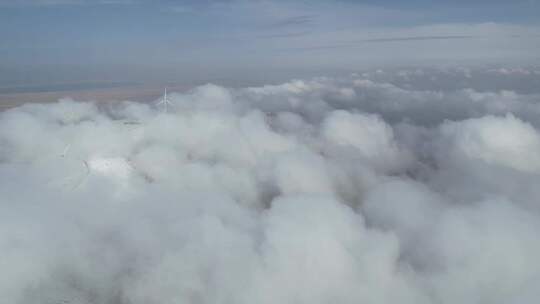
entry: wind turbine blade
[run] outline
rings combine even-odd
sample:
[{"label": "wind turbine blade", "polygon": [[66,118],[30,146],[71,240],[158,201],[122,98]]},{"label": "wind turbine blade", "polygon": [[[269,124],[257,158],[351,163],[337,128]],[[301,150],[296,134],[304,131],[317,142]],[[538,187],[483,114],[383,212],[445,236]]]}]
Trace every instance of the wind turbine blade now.
[{"label": "wind turbine blade", "polygon": [[69,151],[71,144],[68,144],[64,149],[61,155],[61,157],[65,157],[66,156],[68,151]]}]

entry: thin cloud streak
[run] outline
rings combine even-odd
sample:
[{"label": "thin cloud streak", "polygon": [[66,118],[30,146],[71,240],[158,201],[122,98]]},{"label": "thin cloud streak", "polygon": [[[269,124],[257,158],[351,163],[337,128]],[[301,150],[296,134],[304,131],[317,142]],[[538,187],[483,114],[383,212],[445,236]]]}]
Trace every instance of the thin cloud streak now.
[{"label": "thin cloud streak", "polygon": [[284,50],[292,50],[303,51],[333,49],[359,47],[365,44],[380,43],[384,43],[408,41],[421,41],[444,40],[452,40],[475,39],[479,39],[483,37],[475,36],[458,36],[419,36],[407,37],[385,38],[377,38],[360,40],[356,41],[352,41],[348,43],[329,45],[324,45],[308,47],[304,47],[283,49]]},{"label": "thin cloud streak", "polygon": [[265,39],[280,38],[299,37],[308,35],[314,32],[312,31],[301,31],[303,32],[285,33],[280,33],[264,35],[257,36],[254,38]]},{"label": "thin cloud streak", "polygon": [[267,27],[272,28],[278,28],[287,27],[298,26],[309,25],[313,23],[315,19],[315,16],[311,15],[300,15],[296,16],[285,18],[268,25]]},{"label": "thin cloud streak", "polygon": [[0,6],[16,7],[25,6],[31,7],[34,6],[42,7],[51,6],[69,6],[92,5],[125,5],[138,3],[134,0],[94,0],[96,1],[88,0],[12,0],[14,1],[6,0],[0,0]]}]

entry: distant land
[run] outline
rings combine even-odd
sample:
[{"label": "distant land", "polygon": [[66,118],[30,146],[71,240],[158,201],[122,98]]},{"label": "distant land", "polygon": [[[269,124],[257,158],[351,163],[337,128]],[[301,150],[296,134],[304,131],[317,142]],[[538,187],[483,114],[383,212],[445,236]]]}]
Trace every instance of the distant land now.
[{"label": "distant land", "polygon": [[48,103],[55,102],[63,98],[70,98],[79,101],[92,101],[99,102],[120,101],[127,100],[141,102],[150,102],[159,98],[162,94],[165,87],[172,91],[184,91],[194,86],[191,85],[166,84],[166,85],[108,82],[94,82],[90,83],[64,83],[48,85],[17,86],[5,87],[0,87],[0,110],[12,108],[27,103]]}]

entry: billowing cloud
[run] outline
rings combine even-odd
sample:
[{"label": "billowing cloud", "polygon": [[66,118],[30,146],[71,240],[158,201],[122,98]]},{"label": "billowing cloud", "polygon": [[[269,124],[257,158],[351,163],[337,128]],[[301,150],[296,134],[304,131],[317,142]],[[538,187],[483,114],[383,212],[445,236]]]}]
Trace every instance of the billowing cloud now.
[{"label": "billowing cloud", "polygon": [[2,270],[0,293],[6,303],[537,303],[540,278],[540,206],[537,199],[540,194],[540,94],[515,79],[537,82],[535,68],[478,70],[463,68],[450,70],[412,69],[367,72],[343,77],[322,77],[271,85],[236,89],[213,85],[200,86],[186,92],[169,94],[174,106],[165,111],[157,105],[129,102],[98,104],[65,99],[53,104],[27,104],[0,113],[0,263]]}]

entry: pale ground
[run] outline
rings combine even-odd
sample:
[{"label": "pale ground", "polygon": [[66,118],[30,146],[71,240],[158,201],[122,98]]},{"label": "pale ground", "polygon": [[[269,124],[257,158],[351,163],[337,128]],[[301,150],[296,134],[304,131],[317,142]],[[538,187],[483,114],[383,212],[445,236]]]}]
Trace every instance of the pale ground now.
[{"label": "pale ground", "polygon": [[[78,101],[88,101],[107,102],[127,100],[142,102],[151,102],[157,100],[162,96],[165,86],[151,85],[135,85],[122,87],[95,89],[57,91],[51,92],[33,92],[11,93],[0,93],[0,111],[21,105],[25,103],[46,103],[55,102],[63,98],[71,98]],[[188,90],[190,87],[183,85],[167,85],[168,92],[180,92]]]}]

